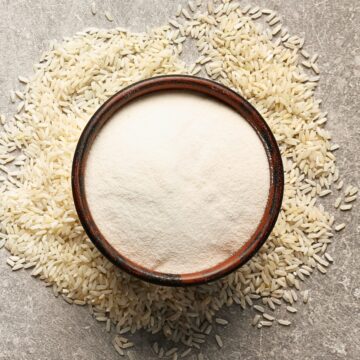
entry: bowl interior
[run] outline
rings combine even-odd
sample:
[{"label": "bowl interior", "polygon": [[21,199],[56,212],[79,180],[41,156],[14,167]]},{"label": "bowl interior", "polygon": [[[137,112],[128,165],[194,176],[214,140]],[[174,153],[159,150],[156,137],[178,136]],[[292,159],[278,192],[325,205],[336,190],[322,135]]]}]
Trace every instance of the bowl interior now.
[{"label": "bowl interior", "polygon": [[[147,281],[163,285],[180,286],[205,283],[220,278],[246,263],[258,250],[266,240],[274,226],[281,207],[284,184],[283,169],[280,152],[273,134],[261,116],[251,104],[238,94],[226,87],[212,81],[196,77],[179,75],[162,76],[145,80],[132,85],[120,91],[103,104],[90,120],[83,131],[80,138],[74,155],[72,173],[72,187],[75,206],[80,220],[88,236],[101,252],[116,265],[129,273]],[[261,220],[256,230],[251,237],[235,254],[213,267],[199,272],[183,274],[168,274],[154,271],[146,268],[134,262],[117,251],[106,239],[99,230],[93,219],[86,199],[85,184],[85,173],[87,157],[92,144],[102,127],[114,114],[131,101],[143,96],[156,92],[178,90],[194,92],[217,100],[232,108],[244,118],[257,133],[265,149],[269,164],[270,178],[269,193],[266,206]]]}]

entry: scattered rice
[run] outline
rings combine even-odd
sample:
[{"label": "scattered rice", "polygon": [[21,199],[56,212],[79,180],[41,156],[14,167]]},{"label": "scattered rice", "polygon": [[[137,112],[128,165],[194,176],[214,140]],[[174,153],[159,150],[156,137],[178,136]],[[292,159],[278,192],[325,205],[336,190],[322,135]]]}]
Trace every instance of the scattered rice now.
[{"label": "scattered rice", "polygon": [[178,348],[177,347],[173,347],[173,348],[168,350],[165,354],[166,357],[170,356],[177,352],[178,350]]},{"label": "scattered rice", "polygon": [[97,10],[96,12],[96,6],[95,2],[92,2],[91,7],[91,11],[92,15],[96,15]]},{"label": "scattered rice", "polygon": [[228,323],[228,321],[224,319],[218,318],[216,318],[215,321],[217,324],[223,325],[227,325]]},{"label": "scattered rice", "polygon": [[28,263],[24,265],[24,269],[28,269],[32,268],[36,266],[36,263],[34,262],[30,262],[32,263]]},{"label": "scattered rice", "polygon": [[320,70],[317,64],[316,63],[312,63],[311,66],[311,67],[316,74],[320,74]]},{"label": "scattered rice", "polygon": [[180,28],[180,25],[177,21],[170,19],[169,22],[172,26],[176,28]]},{"label": "scattered rice", "polygon": [[86,304],[86,302],[82,300],[74,300],[74,304],[81,306],[87,305]]},{"label": "scattered rice", "polygon": [[252,321],[252,325],[254,326],[258,323],[261,318],[262,317],[258,314],[256,314],[253,319]]},{"label": "scattered rice", "polygon": [[335,202],[334,207],[337,208],[340,206],[342,199],[342,197],[338,197]]},{"label": "scattered rice", "polygon": [[192,19],[192,18],[189,12],[184,8],[182,8],[182,13],[186,19],[190,19],[188,20]]},{"label": "scattered rice", "polygon": [[272,31],[272,35],[275,36],[279,33],[282,27],[281,23],[280,25],[277,25]]},{"label": "scattered rice", "polygon": [[275,320],[275,317],[269,314],[265,313],[263,313],[263,316],[266,320],[273,321]]},{"label": "scattered rice", "polygon": [[333,262],[334,261],[330,254],[326,253],[324,255],[326,259],[330,262]]},{"label": "scattered rice", "polygon": [[109,319],[107,317],[103,316],[99,316],[94,318],[99,322],[105,322]]},{"label": "scattered rice", "polygon": [[258,6],[256,6],[254,7],[249,10],[249,14],[252,15],[259,12],[260,11],[260,7]]},{"label": "scattered rice", "polygon": [[25,266],[22,264],[17,263],[12,267],[12,271],[16,271],[21,269]]},{"label": "scattered rice", "polygon": [[288,312],[292,313],[296,313],[297,311],[297,309],[291,306],[287,306],[286,309]]},{"label": "scattered rice", "polygon": [[23,93],[19,91],[15,91],[15,94],[20,100],[24,100],[24,94]]},{"label": "scattered rice", "polygon": [[263,307],[259,305],[254,305],[253,308],[258,311],[262,313],[265,311]]},{"label": "scattered rice", "polygon": [[[281,19],[279,17],[275,16],[272,20],[267,23],[271,26],[273,26],[279,23]],[[284,36],[283,34],[282,36]]]},{"label": "scattered rice", "polygon": [[67,296],[66,295],[62,295],[62,297],[65,301],[66,302],[71,305],[73,304],[73,300]]},{"label": "scattered rice", "polygon": [[350,204],[346,204],[348,205],[341,205],[340,208],[341,211],[347,211],[352,209],[352,205]]},{"label": "scattered rice", "polygon": [[256,13],[252,15],[251,14],[251,19],[255,20],[258,19],[262,16],[262,12],[260,11]]},{"label": "scattered rice", "polygon": [[18,76],[18,80],[22,83],[27,84],[31,81],[26,77],[22,76]]},{"label": "scattered rice", "polygon": [[301,54],[304,58],[308,59],[310,56],[310,54],[305,50],[301,50]]},{"label": "scattered rice", "polygon": [[323,274],[326,274],[327,272],[327,271],[322,265],[318,264],[317,263],[317,267],[319,271]]},{"label": "scattered rice", "polygon": [[335,232],[336,231],[338,232],[344,229],[346,225],[345,223],[341,223],[341,224],[335,226],[334,230],[335,228]]},{"label": "scattered rice", "polygon": [[22,103],[21,101],[17,107],[17,113],[19,113],[24,109],[25,103],[23,100]]},{"label": "scattered rice", "polygon": [[[271,309],[284,302],[292,304],[296,301],[299,281],[312,274],[314,266],[325,273],[326,246],[332,242],[333,217],[315,202],[319,194],[323,194],[340,175],[335,164],[334,145],[330,146],[330,134],[325,130],[326,114],[320,111],[320,102],[314,95],[319,77],[306,75],[300,65],[300,51],[305,39],[292,36],[276,21],[268,30],[271,36],[281,35],[274,43],[248,18],[244,19],[239,9],[231,13],[231,19],[223,20],[233,7],[222,3],[215,12],[211,2],[207,4],[208,15],[190,17],[189,13],[179,5],[176,15],[185,15],[180,28],[163,27],[146,34],[133,34],[122,29],[102,30],[93,29],[59,43],[55,43],[45,53],[24,93],[24,110],[16,116],[19,125],[5,128],[2,138],[8,156],[21,147],[24,157],[18,165],[22,175],[16,176],[2,164],[6,178],[1,182],[0,203],[0,233],[5,234],[0,243],[11,253],[26,261],[23,268],[32,268],[31,275],[41,277],[70,303],[93,305],[88,308],[99,321],[116,323],[116,331],[121,334],[141,328],[155,334],[161,331],[172,341],[189,338],[196,339],[200,324],[212,322],[217,310],[234,302],[243,308],[252,306],[255,293]],[[189,67],[179,58],[184,38],[193,38],[199,50],[200,61],[190,70],[197,73],[204,69],[211,78],[225,84],[252,101],[274,132],[283,156],[286,183],[282,210],[272,234],[256,256],[239,270],[216,282],[200,287],[173,289],[147,284],[118,270],[102,256],[87,238],[77,218],[69,186],[72,157],[81,130],[100,105],[118,90],[138,80],[162,74],[189,73]],[[266,14],[268,23],[273,23],[277,16],[276,12],[244,6],[242,13]],[[313,56],[301,49],[302,56],[316,74],[318,69]],[[351,185],[345,192],[345,198],[352,198],[359,190]],[[271,326],[272,321],[260,321],[260,315],[256,313],[256,327]],[[210,334],[212,325],[204,325],[203,334]],[[325,259],[316,263],[315,254],[324,254]],[[255,310],[264,313],[264,306],[254,305]],[[125,352],[115,343],[115,349],[122,356]],[[277,320],[280,325],[291,325],[287,320]],[[105,13],[107,20],[114,21],[110,13]],[[307,303],[308,293],[303,292],[303,301]]]},{"label": "scattered rice", "polygon": [[6,261],[7,264],[12,267],[15,265],[15,262],[8,258]]},{"label": "scattered rice", "polygon": [[266,20],[268,23],[274,19],[277,15],[277,13],[275,12],[271,12],[273,13],[269,14],[269,16],[267,16]]},{"label": "scattered rice", "polygon": [[217,333],[215,336],[215,339],[220,349],[221,348],[223,347],[223,342],[221,338]]},{"label": "scattered rice", "polygon": [[124,356],[125,352],[124,354],[124,351],[115,343],[113,344],[115,349],[120,356]]},{"label": "scattered rice", "polygon": [[152,347],[153,350],[155,354],[158,354],[159,352],[159,347],[157,342],[155,342]]},{"label": "scattered rice", "polygon": [[291,291],[292,297],[293,298],[296,303],[298,299],[298,297],[296,291],[293,289],[289,290]]},{"label": "scattered rice", "polygon": [[280,319],[277,320],[277,321],[280,325],[284,326],[288,326],[291,325],[291,321]]},{"label": "scattered rice", "polygon": [[248,13],[251,8],[251,5],[249,4],[245,6],[244,7],[242,10],[242,12],[244,15]]},{"label": "scattered rice", "polygon": [[206,328],[205,333],[207,335],[209,335],[210,334],[212,330],[212,326],[210,325]]},{"label": "scattered rice", "polygon": [[309,298],[309,290],[305,290],[305,292],[304,290],[302,294],[303,296],[303,302],[306,304],[308,302]]},{"label": "scattered rice", "polygon": [[125,334],[129,332],[131,328],[130,327],[126,327],[121,329],[117,332],[121,335]]},{"label": "scattered rice", "polygon": [[273,300],[271,299],[269,299],[267,305],[268,303],[268,305],[271,310],[275,310],[275,306]]},{"label": "scattered rice", "polygon": [[186,357],[192,350],[192,348],[189,348],[183,352],[180,356],[182,358]]},{"label": "scattered rice", "polygon": [[110,22],[113,22],[114,20],[114,19],[110,12],[106,11],[105,10],[104,16],[105,14],[105,18]]},{"label": "scattered rice", "polygon": [[319,56],[318,54],[314,54],[311,59],[311,61],[310,59],[311,63],[314,63],[318,60]]},{"label": "scattered rice", "polygon": [[341,190],[344,184],[344,182],[345,181],[341,180],[336,187],[337,190]]},{"label": "scattered rice", "polygon": [[106,331],[109,332],[111,331],[111,321],[109,318],[106,323]]},{"label": "scattered rice", "polygon": [[262,327],[266,326],[264,327],[271,327],[273,325],[273,321],[262,321],[259,323],[263,326]]},{"label": "scattered rice", "polygon": [[16,96],[14,91],[10,91],[10,99],[12,103],[15,103],[16,99]]},{"label": "scattered rice", "polygon": [[304,67],[309,68],[311,68],[311,63],[308,61],[302,61],[301,63]]},{"label": "scattered rice", "polygon": [[189,0],[191,1],[188,1],[188,6],[192,12],[195,12],[196,10],[196,5],[192,2],[194,1]]},{"label": "scattered rice", "polygon": [[354,196],[345,197],[344,202],[347,203],[353,202],[356,201],[357,197],[357,195],[352,195]]},{"label": "scattered rice", "polygon": [[322,265],[327,267],[328,265],[329,267],[329,263],[327,261],[316,254],[314,254],[313,257],[318,263]]},{"label": "scattered rice", "polygon": [[332,193],[332,191],[328,189],[329,190],[324,190],[320,192],[319,196],[322,197],[326,196]]}]

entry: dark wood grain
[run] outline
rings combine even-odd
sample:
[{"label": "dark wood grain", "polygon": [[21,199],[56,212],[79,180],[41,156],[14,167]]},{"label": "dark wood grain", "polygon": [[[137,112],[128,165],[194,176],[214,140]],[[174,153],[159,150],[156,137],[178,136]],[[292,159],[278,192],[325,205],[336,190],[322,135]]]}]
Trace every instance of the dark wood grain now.
[{"label": "dark wood grain", "polygon": [[[284,185],[283,167],[280,153],[275,139],[270,129],[264,120],[254,107],[241,96],[225,86],[212,81],[197,77],[178,75],[162,76],[145,80],[132,85],[120,91],[103,104],[90,120],[83,131],[78,143],[73,160],[72,175],[72,187],[75,206],[80,220],[88,236],[100,251],[111,261],[116,265],[127,272],[144,280],[161,285],[178,286],[201,284],[221,278],[243,265],[259,250],[270,234],[274,226],[281,208]],[[130,102],[140,97],[151,93],[172,90],[178,90],[196,92],[214,98],[231,107],[243,117],[254,129],[263,143],[268,158],[270,171],[270,187],[268,199],[265,211],[257,229],[247,243],[232,256],[216,266],[206,270],[194,273],[176,275],[157,272],[143,267],[121,254],[111,246],[99,230],[93,219],[86,199],[84,178],[87,156],[93,142],[102,127],[113,114]]]}]

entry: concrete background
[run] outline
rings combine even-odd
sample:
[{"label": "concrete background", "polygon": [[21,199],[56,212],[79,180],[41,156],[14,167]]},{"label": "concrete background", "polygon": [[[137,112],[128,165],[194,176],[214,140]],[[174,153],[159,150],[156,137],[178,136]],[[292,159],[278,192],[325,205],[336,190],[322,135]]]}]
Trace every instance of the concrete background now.
[{"label": "concrete background", "polygon": [[[224,310],[222,316],[232,321],[222,332],[225,348],[220,352],[212,340],[204,346],[203,352],[208,359],[245,360],[261,359],[326,360],[344,359],[353,360],[360,358],[360,334],[359,233],[359,207],[355,205],[355,210],[343,216],[349,225],[336,239],[330,250],[336,261],[325,277],[317,273],[307,284],[312,298],[307,306],[298,306],[299,312],[294,317],[294,326],[287,328],[274,327],[257,330],[248,325],[253,314],[234,308]],[[337,153],[342,176],[350,183],[359,184],[359,147],[360,129],[359,120],[360,104],[359,100],[360,80],[360,0],[257,0],[253,4],[276,9],[283,16],[285,25],[295,34],[306,34],[306,49],[320,53],[319,64],[322,70],[320,95],[323,99],[324,109],[329,111],[329,126],[335,139],[342,147]],[[59,299],[54,298],[51,291],[24,271],[12,273],[5,263],[6,251],[0,251],[0,359],[12,360],[73,359],[118,359],[117,354],[111,344],[112,335],[106,333],[103,324],[96,323],[86,309],[69,305]],[[90,14],[90,0],[0,0],[0,112],[10,114],[14,109],[9,100],[9,91],[18,87],[17,75],[31,74],[33,64],[51,39],[70,35],[89,26],[107,27],[124,26],[137,31],[161,24],[174,12],[180,0],[97,0],[98,13],[95,17]],[[134,354],[137,359],[154,359],[148,346],[156,339],[147,334],[142,333],[133,337],[137,344]],[[107,9],[114,15],[115,21],[111,23],[105,20],[103,13]],[[240,2],[246,4],[248,0]]]}]

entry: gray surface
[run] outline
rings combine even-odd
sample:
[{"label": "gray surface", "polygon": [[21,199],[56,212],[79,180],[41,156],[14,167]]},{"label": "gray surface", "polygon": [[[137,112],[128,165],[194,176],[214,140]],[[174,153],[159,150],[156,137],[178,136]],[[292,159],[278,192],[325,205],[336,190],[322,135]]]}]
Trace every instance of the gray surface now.
[{"label": "gray surface", "polygon": [[[307,284],[311,291],[311,300],[307,306],[299,306],[299,313],[294,316],[295,325],[290,328],[278,328],[257,330],[249,326],[250,312],[241,312],[237,307],[223,310],[223,317],[231,319],[231,324],[222,331],[225,347],[220,353],[212,341],[203,348],[209,359],[243,360],[262,359],[292,360],[323,359],[345,359],[354,360],[360,358],[360,330],[359,238],[359,206],[352,213],[344,214],[349,226],[336,239],[330,250],[336,260],[325,278],[317,273]],[[355,184],[359,176],[359,148],[360,128],[359,124],[360,56],[359,46],[360,2],[356,0],[261,0],[257,4],[279,10],[285,19],[285,23],[293,33],[306,33],[307,49],[319,51],[322,76],[320,95],[323,99],[324,109],[329,111],[329,127],[333,132],[335,141],[343,147],[338,152],[340,170],[347,180]],[[111,336],[105,332],[103,327],[94,321],[85,309],[69,305],[53,296],[49,289],[25,272],[11,273],[5,263],[7,254],[2,250],[0,257],[0,359],[26,360],[57,359],[118,359],[111,345]],[[13,108],[8,99],[9,90],[18,86],[17,75],[30,73],[33,64],[51,39],[69,35],[88,26],[112,27],[116,24],[138,30],[160,24],[174,11],[179,1],[161,0],[137,0],[97,1],[99,9],[110,9],[116,19],[114,23],[108,23],[100,13],[94,18],[89,12],[89,1],[81,0],[31,0],[0,0],[0,112],[10,113]],[[135,336],[137,359],[153,359],[148,346],[154,339],[146,334]]]}]

